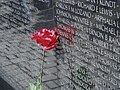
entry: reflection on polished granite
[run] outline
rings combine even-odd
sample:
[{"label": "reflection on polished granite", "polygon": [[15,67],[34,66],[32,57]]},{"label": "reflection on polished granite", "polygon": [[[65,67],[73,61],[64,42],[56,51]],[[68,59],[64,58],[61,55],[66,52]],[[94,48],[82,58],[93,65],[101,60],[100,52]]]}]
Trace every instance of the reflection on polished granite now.
[{"label": "reflection on polished granite", "polygon": [[1,78],[0,79],[0,90],[14,90],[10,85]]}]

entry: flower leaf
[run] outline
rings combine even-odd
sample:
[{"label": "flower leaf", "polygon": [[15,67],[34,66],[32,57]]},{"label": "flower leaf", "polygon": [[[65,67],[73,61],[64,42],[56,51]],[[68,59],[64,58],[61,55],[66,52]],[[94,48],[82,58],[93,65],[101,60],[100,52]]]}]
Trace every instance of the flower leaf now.
[{"label": "flower leaf", "polygon": [[41,80],[38,80],[37,85],[37,90],[42,90],[42,84]]},{"label": "flower leaf", "polygon": [[29,83],[29,90],[36,90],[36,86],[32,83]]}]

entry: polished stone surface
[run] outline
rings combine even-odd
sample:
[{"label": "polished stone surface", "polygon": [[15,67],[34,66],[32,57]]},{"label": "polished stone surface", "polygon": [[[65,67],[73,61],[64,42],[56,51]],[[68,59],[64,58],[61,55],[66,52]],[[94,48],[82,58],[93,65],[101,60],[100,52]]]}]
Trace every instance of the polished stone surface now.
[{"label": "polished stone surface", "polygon": [[1,78],[0,79],[0,90],[16,90],[14,89],[6,82]]}]

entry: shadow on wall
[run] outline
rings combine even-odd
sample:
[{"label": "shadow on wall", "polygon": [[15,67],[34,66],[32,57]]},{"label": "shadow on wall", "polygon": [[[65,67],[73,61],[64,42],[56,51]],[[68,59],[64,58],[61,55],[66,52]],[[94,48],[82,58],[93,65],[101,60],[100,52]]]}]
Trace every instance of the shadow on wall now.
[{"label": "shadow on wall", "polygon": [[0,79],[0,90],[14,90],[10,85],[1,78]]}]

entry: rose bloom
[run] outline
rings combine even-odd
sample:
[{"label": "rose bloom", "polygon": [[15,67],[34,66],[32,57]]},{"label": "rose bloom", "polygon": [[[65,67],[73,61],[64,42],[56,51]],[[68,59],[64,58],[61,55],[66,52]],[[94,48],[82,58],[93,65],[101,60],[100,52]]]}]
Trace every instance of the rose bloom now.
[{"label": "rose bloom", "polygon": [[34,33],[32,34],[31,39],[34,40],[34,38],[39,46],[41,44],[42,45],[44,50],[50,50],[56,47],[57,45],[58,35],[55,34],[57,33],[53,30],[48,30],[45,28],[41,28],[43,29],[38,30]]}]

